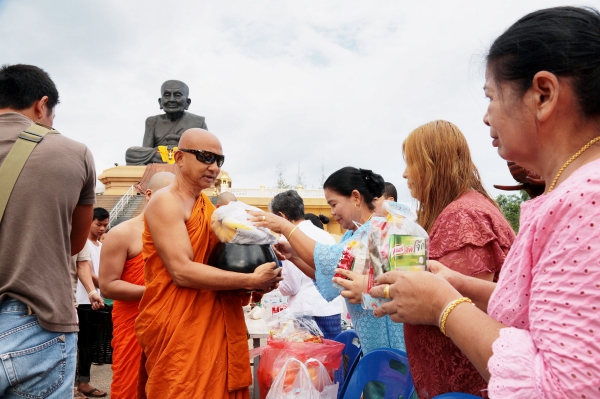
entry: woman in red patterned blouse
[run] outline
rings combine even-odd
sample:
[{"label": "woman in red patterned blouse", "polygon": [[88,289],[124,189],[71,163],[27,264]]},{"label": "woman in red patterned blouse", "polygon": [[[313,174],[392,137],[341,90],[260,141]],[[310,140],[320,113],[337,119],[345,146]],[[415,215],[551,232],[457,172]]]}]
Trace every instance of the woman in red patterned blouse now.
[{"label": "woman in red patterned blouse", "polygon": [[[495,203],[483,187],[476,167],[472,161],[468,145],[464,136],[454,124],[441,120],[428,123],[416,129],[408,136],[403,145],[403,151],[407,166],[403,176],[407,181],[411,194],[418,202],[417,216],[419,224],[424,227],[430,236],[429,257],[463,274],[491,281],[496,279],[515,236],[513,231]],[[424,399],[448,392],[465,392],[487,398],[487,384],[472,364],[450,339],[444,336],[437,326],[404,324],[405,339],[409,363],[419,398]]]}]

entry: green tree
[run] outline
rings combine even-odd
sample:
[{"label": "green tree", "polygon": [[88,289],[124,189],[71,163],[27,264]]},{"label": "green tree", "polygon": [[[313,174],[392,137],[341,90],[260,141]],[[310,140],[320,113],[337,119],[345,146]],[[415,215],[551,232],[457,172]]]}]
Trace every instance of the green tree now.
[{"label": "green tree", "polygon": [[306,185],[304,174],[301,169],[301,162],[299,161],[298,163],[296,179],[296,187],[301,186],[304,188],[307,188]]},{"label": "green tree", "polygon": [[511,226],[516,233],[518,233],[519,229],[520,207],[521,203],[529,199],[529,197],[526,192],[522,191],[520,195],[513,194],[511,195],[500,195],[496,197],[495,202],[499,205],[500,209]]},{"label": "green tree", "polygon": [[283,173],[283,169],[281,163],[281,162],[277,164],[276,169],[277,179],[276,188],[285,189],[289,189],[292,187],[285,180]]}]

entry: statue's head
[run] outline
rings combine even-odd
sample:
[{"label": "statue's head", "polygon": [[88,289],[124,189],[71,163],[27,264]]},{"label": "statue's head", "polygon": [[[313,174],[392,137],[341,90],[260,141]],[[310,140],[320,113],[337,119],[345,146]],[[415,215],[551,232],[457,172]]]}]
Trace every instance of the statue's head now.
[{"label": "statue's head", "polygon": [[188,109],[192,99],[188,98],[189,92],[189,88],[185,83],[175,80],[168,80],[161,85],[161,96],[158,100],[161,109],[162,109],[168,114],[181,114]]}]

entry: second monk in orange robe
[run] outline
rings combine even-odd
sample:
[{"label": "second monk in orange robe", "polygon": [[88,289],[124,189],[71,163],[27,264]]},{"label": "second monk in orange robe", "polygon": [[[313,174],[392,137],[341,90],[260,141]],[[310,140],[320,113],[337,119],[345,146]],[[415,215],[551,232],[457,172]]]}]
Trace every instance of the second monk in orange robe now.
[{"label": "second monk in orange robe", "polygon": [[[144,284],[144,262],[142,256],[142,235],[144,227],[144,213],[116,226],[109,231],[102,248],[102,254],[99,275],[99,281],[103,295],[115,300],[112,312],[113,330],[112,348],[113,346],[112,363],[113,378],[111,385],[111,399],[130,399],[136,397],[140,367],[141,348],[138,343],[134,328],[134,322],[139,313],[138,309],[140,300],[145,289]],[[168,172],[159,172],[151,177],[146,190],[146,203],[150,200],[152,193],[172,183],[175,176]]]},{"label": "second monk in orange robe", "polygon": [[[220,171],[222,150],[219,140],[213,134],[201,129],[189,129],[182,136],[174,159],[179,168],[173,184],[154,195],[145,212],[146,227],[143,234],[143,256],[146,262],[145,275],[146,290],[140,303],[140,314],[135,323],[136,334],[145,354],[147,375],[146,394],[148,399],[171,398],[249,398],[248,387],[252,381],[249,363],[247,338],[241,300],[249,300],[245,292],[254,290],[267,291],[275,287],[281,276],[274,262],[261,265],[251,275],[224,271],[205,264],[217,240],[210,227],[210,217],[215,208],[202,191],[212,185]],[[181,150],[195,150],[198,154]]]}]

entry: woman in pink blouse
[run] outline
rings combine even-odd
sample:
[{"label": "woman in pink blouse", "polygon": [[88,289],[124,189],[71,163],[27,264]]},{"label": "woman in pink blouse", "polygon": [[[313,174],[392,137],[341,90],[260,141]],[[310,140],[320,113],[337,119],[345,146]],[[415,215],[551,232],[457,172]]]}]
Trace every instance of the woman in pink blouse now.
[{"label": "woman in pink blouse", "polygon": [[487,58],[485,93],[490,101],[484,121],[489,127],[493,146],[497,147],[499,155],[539,174],[547,183],[546,193],[522,205],[520,231],[506,259],[497,284],[465,276],[434,262],[427,263],[431,272],[387,273],[379,279],[380,285],[370,292],[377,296],[390,296],[392,301],[375,310],[377,316],[389,315],[393,321],[415,324],[437,325],[464,353],[488,382],[489,398],[600,398],[600,233],[600,14],[597,10],[572,7],[559,7],[537,11],[522,18],[494,41]]}]

